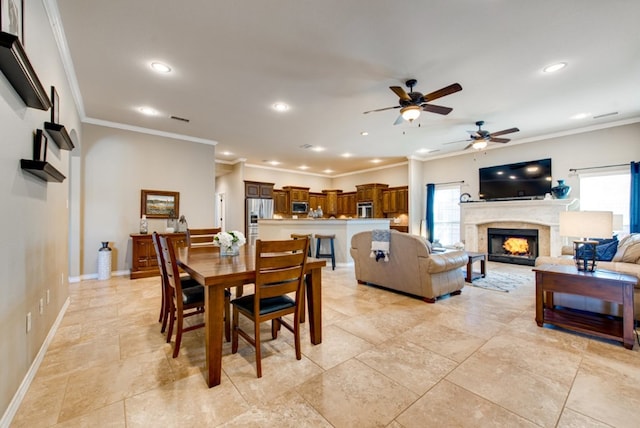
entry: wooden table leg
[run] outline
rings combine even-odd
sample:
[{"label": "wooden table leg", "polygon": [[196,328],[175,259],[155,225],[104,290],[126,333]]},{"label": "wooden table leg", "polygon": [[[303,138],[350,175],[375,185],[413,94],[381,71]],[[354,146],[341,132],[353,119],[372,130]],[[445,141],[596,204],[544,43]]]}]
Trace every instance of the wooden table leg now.
[{"label": "wooden table leg", "polygon": [[466,268],[466,282],[471,283],[472,283],[473,276],[472,278],[473,273],[473,259],[470,257],[469,257]]},{"label": "wooden table leg", "polygon": [[316,268],[306,275],[306,293],[308,308],[308,317],[310,333],[310,339],[313,344],[320,344],[322,341],[322,308],[321,285],[322,268]]},{"label": "wooden table leg", "polygon": [[623,292],[623,346],[628,349],[633,349],[635,341],[634,334],[634,285],[629,283],[624,285]]},{"label": "wooden table leg", "polygon": [[206,355],[205,362],[206,380],[209,387],[217,386],[221,383],[222,350],[223,336],[224,293],[225,289],[220,286],[205,286],[205,349]]},{"label": "wooden table leg", "polygon": [[536,281],[535,285],[536,289],[536,314],[535,319],[538,326],[541,327],[544,325],[544,298],[543,287],[544,277],[542,272],[536,272]]}]

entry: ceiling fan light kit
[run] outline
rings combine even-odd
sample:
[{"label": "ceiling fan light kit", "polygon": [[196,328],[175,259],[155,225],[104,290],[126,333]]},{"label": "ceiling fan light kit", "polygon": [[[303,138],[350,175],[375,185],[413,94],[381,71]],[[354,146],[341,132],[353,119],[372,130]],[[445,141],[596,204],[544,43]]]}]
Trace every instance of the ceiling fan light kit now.
[{"label": "ceiling fan light kit", "polygon": [[402,116],[404,120],[411,122],[416,119],[420,116],[420,107],[415,105],[404,107],[399,111]]},{"label": "ceiling fan light kit", "polygon": [[474,141],[476,142],[472,143],[472,147],[477,150],[481,150],[485,148],[486,148],[488,143],[484,140],[479,140],[481,141]]}]

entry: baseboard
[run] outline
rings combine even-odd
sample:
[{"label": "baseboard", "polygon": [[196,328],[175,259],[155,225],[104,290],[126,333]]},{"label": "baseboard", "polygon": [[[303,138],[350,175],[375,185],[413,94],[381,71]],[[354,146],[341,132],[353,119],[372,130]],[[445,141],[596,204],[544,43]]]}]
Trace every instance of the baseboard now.
[{"label": "baseboard", "polygon": [[[96,273],[92,273],[94,274],[87,274],[79,276],[73,277],[69,277],[69,283],[77,283],[86,280],[98,279],[98,274]],[[123,276],[130,275],[130,270],[121,270],[119,271],[112,271],[111,274],[113,276]]]},{"label": "baseboard", "polygon": [[45,356],[49,346],[53,339],[70,303],[70,298],[67,298],[60,311],[55,321],[45,339],[39,351],[17,390],[4,414],[0,420],[0,428],[8,428],[16,414]]}]

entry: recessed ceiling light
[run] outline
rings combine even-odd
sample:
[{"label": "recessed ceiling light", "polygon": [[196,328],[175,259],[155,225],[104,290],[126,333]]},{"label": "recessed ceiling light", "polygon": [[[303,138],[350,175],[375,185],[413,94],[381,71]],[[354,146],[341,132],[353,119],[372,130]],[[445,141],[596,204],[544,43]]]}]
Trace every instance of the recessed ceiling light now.
[{"label": "recessed ceiling light", "polygon": [[377,163],[375,164],[382,162],[382,160],[380,159],[372,159],[371,162],[373,163]]},{"label": "recessed ceiling light", "polygon": [[153,62],[149,65],[153,70],[159,73],[170,73],[172,69],[171,68],[171,67],[166,64],[159,62]]},{"label": "recessed ceiling light", "polygon": [[140,107],[139,110],[142,113],[146,115],[153,116],[158,114],[158,113],[155,109],[148,107]]},{"label": "recessed ceiling light", "polygon": [[285,103],[281,102],[277,102],[272,105],[272,107],[273,109],[279,112],[284,112],[288,110],[289,110],[289,105]]},{"label": "recessed ceiling light", "polygon": [[560,70],[566,67],[568,63],[564,62],[560,62],[560,63],[553,64],[545,67],[544,69],[543,67],[543,72],[548,73],[552,73]]},{"label": "recessed ceiling light", "polygon": [[325,151],[325,148],[319,146],[315,146],[311,148],[312,151],[319,152]]},{"label": "recessed ceiling light", "polygon": [[297,167],[302,170],[306,170],[309,169],[309,166],[305,165],[300,165],[302,166]]},{"label": "recessed ceiling light", "polygon": [[229,156],[233,155],[233,153],[229,151],[223,151],[221,154],[225,156]]},{"label": "recessed ceiling light", "polygon": [[330,169],[326,169],[322,172],[328,174],[333,172],[334,171]]},{"label": "recessed ceiling light", "polygon": [[280,164],[280,162],[278,161],[272,160],[274,161],[269,161],[268,163],[274,166],[276,166]]},{"label": "recessed ceiling light", "polygon": [[571,115],[571,119],[578,120],[584,119],[590,117],[592,113],[584,112],[583,113],[579,113],[572,116]]},{"label": "recessed ceiling light", "polygon": [[363,131],[359,134],[363,136],[367,136],[370,134],[366,131]]},{"label": "recessed ceiling light", "polygon": [[421,148],[417,150],[417,153],[424,154],[428,153],[432,151],[432,149],[426,148]]},{"label": "recessed ceiling light", "polygon": [[354,156],[350,153],[344,153],[340,156],[347,158]]}]

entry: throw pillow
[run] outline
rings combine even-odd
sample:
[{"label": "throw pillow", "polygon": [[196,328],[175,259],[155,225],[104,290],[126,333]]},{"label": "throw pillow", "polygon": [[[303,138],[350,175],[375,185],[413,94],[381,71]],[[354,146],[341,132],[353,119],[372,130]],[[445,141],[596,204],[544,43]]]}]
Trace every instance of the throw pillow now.
[{"label": "throw pillow", "polygon": [[[600,242],[596,247],[596,261],[611,261],[616,253],[618,247],[618,243],[617,236],[612,237],[614,238],[608,239],[589,239]],[[578,258],[585,259],[592,259],[592,246],[583,246],[578,249],[577,254]]]},{"label": "throw pillow", "polygon": [[627,236],[620,241],[615,255],[613,258],[613,262],[640,263],[640,234],[635,233]]}]

